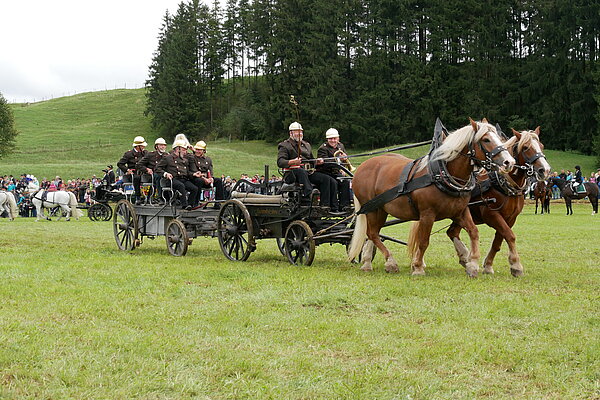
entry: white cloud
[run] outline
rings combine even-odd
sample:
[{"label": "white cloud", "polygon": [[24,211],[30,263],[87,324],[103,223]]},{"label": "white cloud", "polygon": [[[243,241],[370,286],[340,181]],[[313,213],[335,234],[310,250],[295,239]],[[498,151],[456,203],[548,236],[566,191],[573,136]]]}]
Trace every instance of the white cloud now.
[{"label": "white cloud", "polygon": [[84,0],[34,0],[30,1],[3,1],[0,7],[0,35],[2,42],[0,49],[0,91],[8,101],[36,101],[85,91],[109,89],[117,87],[141,87],[147,78],[148,67],[157,45],[157,37],[165,12],[175,13],[181,0],[105,0],[101,2]]}]

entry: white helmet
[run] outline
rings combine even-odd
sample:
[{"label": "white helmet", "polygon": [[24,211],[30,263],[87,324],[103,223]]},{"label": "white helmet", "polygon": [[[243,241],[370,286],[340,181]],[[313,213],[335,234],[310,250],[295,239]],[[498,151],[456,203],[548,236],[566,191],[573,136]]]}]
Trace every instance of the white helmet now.
[{"label": "white helmet", "polygon": [[201,140],[202,141],[198,141],[194,146],[194,149],[198,149],[206,150],[206,146],[207,146],[205,142]]},{"label": "white helmet", "polygon": [[326,131],[326,139],[335,138],[339,138],[339,134],[337,130],[335,128],[331,128]]},{"label": "white helmet", "polygon": [[155,146],[160,144],[163,145],[167,145],[166,141],[164,140],[166,139],[161,138],[157,138],[154,143]]},{"label": "white helmet", "polygon": [[188,140],[184,134],[177,134],[175,138],[174,142],[172,146],[173,149],[177,147],[183,147],[186,149],[190,147],[190,144]]},{"label": "white helmet", "polygon": [[133,144],[134,148],[136,146],[147,146],[147,144],[145,140],[142,136],[136,136],[134,139]]},{"label": "white helmet", "polygon": [[289,131],[298,130],[303,131],[303,129],[300,123],[296,122],[294,122],[290,124],[288,129]]}]

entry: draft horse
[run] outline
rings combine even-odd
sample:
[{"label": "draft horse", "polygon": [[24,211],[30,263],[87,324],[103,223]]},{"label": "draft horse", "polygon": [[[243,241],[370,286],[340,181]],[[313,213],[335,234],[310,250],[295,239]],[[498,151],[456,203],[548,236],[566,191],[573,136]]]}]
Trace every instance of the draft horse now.
[{"label": "draft horse", "polygon": [[536,202],[535,205],[535,214],[537,214],[538,208],[538,200],[541,206],[541,214],[544,214],[544,212],[550,213],[549,206],[550,201],[552,194],[551,187],[547,184],[545,180],[538,180],[535,184],[533,191],[533,196]]},{"label": "draft horse", "polygon": [[[417,160],[412,160],[399,154],[388,154],[372,158],[362,163],[354,175],[353,186],[357,216],[356,223],[348,254],[350,260],[356,259],[362,248],[363,271],[372,270],[373,245],[378,247],[385,259],[385,271],[398,272],[398,266],[391,253],[382,242],[379,233],[389,214],[405,221],[414,221],[409,238],[408,247],[413,275],[425,275],[424,254],[428,246],[432,226],[435,221],[449,218],[468,231],[471,241],[471,251],[459,255],[468,275],[475,278],[478,274],[479,246],[479,234],[468,209],[469,195],[474,185],[474,170],[477,166],[496,164],[502,169],[510,170],[516,161],[503,146],[494,126],[484,121],[478,123],[470,119],[470,124],[451,133],[441,141],[436,142],[436,136],[430,154]],[[438,120],[436,124],[436,135],[442,123]],[[385,197],[393,193],[393,198]]]},{"label": "draft horse", "polygon": [[599,188],[596,183],[588,182],[583,183],[586,192],[574,192],[572,186],[568,184],[566,180],[558,177],[552,177],[549,179],[549,183],[552,187],[555,183],[561,192],[561,197],[564,198],[567,211],[566,215],[573,215],[572,204],[572,200],[585,198],[587,196],[592,206],[593,210],[592,215],[597,214],[598,212],[598,200]]},{"label": "draft horse", "polygon": [[[505,145],[509,150],[516,160],[515,168],[509,173],[493,170],[481,175],[471,195],[471,203],[469,207],[473,220],[478,225],[484,223],[496,230],[491,247],[484,261],[483,273],[494,274],[493,265],[495,256],[499,252],[503,239],[507,242],[509,253],[508,257],[511,274],[516,277],[523,275],[523,268],[516,247],[516,237],[512,229],[518,216],[522,211],[524,204],[524,195],[527,185],[527,177],[534,175],[541,183],[550,173],[550,167],[543,153],[544,146],[539,139],[540,128],[538,127],[533,131],[529,130],[520,132],[513,130],[514,136],[506,141]],[[465,249],[465,245],[461,242],[459,236],[461,228],[455,221],[446,232],[459,253]]]},{"label": "draft horse", "polygon": [[0,191],[0,210],[4,210],[8,213],[9,219],[11,221],[15,219],[18,213],[18,208],[13,193],[5,191]]},{"label": "draft horse", "polygon": [[44,190],[40,190],[32,196],[32,202],[37,211],[37,217],[36,221],[39,221],[41,217],[51,221],[51,219],[45,216],[43,212],[44,207],[50,209],[60,207],[61,209],[58,216],[58,221],[62,216],[62,211],[66,212],[66,220],[69,221],[71,215],[78,220],[83,214],[81,210],[77,208],[78,203],[76,197],[72,192],[62,191],[47,192],[46,198],[43,200],[43,194]]}]

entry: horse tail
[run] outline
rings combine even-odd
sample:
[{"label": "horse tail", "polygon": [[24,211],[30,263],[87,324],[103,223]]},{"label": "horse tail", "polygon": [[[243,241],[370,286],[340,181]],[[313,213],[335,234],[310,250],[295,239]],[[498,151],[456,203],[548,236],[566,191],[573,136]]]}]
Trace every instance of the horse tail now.
[{"label": "horse tail", "polygon": [[411,261],[417,249],[419,241],[418,242],[419,221],[414,221],[411,226],[411,228],[409,234],[407,248],[407,252],[410,259]]},{"label": "horse tail", "polygon": [[81,210],[77,208],[78,204],[77,200],[75,196],[72,192],[68,192],[69,196],[69,205],[71,209],[71,216],[77,219],[83,216],[83,214]]},{"label": "horse tail", "polygon": [[15,198],[13,193],[9,192],[6,192],[8,196],[9,209],[10,219],[12,220],[16,218],[18,214],[18,209]]},{"label": "horse tail", "polygon": [[[365,214],[357,214],[356,221],[353,234],[349,248],[348,253],[348,260],[351,261],[355,259],[359,254],[367,238],[366,232],[367,230],[367,220]],[[355,195],[354,197],[355,212],[359,212],[361,205]]]}]

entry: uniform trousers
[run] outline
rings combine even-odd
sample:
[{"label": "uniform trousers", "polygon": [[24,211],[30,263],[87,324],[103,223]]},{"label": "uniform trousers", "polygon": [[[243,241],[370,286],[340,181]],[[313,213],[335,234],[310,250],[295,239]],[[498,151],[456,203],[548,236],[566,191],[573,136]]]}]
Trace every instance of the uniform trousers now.
[{"label": "uniform trousers", "polygon": [[337,211],[339,207],[337,196],[338,189],[336,180],[331,176],[318,172],[314,172],[310,175],[305,169],[299,168],[288,170],[284,176],[285,183],[293,183],[295,182],[303,185],[303,194],[306,198],[310,196],[313,187],[319,188],[320,194],[320,205],[330,207],[333,211]]},{"label": "uniform trousers", "polygon": [[[201,178],[196,177],[191,180],[198,188],[198,192],[196,197],[192,203],[193,205],[197,205],[200,200],[201,190],[205,188],[211,188],[210,184],[207,183]],[[224,193],[223,183],[221,178],[214,178],[213,182],[213,186],[215,190],[215,200],[225,200]]]},{"label": "uniform trousers", "polygon": [[187,207],[189,203],[188,200],[187,192],[190,192],[189,199],[192,200],[196,198],[198,192],[198,188],[191,181],[186,178],[173,178],[170,182],[167,178],[162,180],[162,187],[170,187],[172,181],[172,186],[173,192],[178,192],[180,196],[180,203],[182,208]]}]

